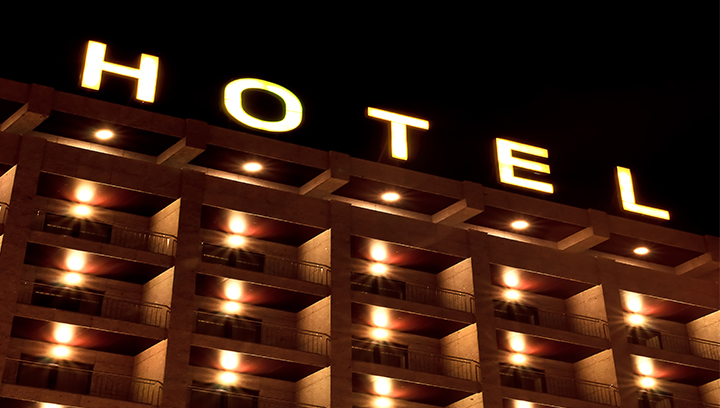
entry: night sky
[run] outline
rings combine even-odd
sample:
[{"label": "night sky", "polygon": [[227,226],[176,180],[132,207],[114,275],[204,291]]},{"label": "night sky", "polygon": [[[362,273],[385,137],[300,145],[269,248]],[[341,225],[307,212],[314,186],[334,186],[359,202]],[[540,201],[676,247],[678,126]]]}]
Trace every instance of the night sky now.
[{"label": "night sky", "polygon": [[[716,2],[662,5],[652,2],[597,2],[571,6],[516,2],[490,6],[480,1],[475,6],[402,12],[369,6],[282,9],[281,15],[243,7],[183,11],[184,19],[164,15],[139,17],[137,9],[109,14],[95,19],[68,21],[46,15],[14,19],[7,13],[0,37],[0,77],[27,83],[39,83],[63,91],[175,116],[202,120],[211,124],[315,148],[343,152],[362,159],[378,161],[457,180],[469,180],[493,188],[637,219],[618,209],[614,177],[615,165],[632,169],[638,203],[669,210],[672,219],[660,225],[700,234],[719,235],[718,47],[718,11]],[[304,105],[304,120],[298,129],[287,133],[272,134],[246,128],[230,119],[221,106],[222,90],[229,81],[245,77],[265,79],[294,91]],[[141,52],[160,57],[159,89],[154,105],[135,102],[133,80],[104,81],[99,93],[79,88],[79,79],[87,40],[107,42],[110,61],[136,66]],[[497,182],[493,141],[497,136],[549,149],[551,174],[543,179],[553,183],[556,191],[552,196],[507,186]],[[364,117],[369,106],[429,120],[429,131],[409,130],[410,161],[390,161],[386,146],[389,124]],[[257,110],[271,116],[279,112],[278,103],[258,95],[255,104]]]}]

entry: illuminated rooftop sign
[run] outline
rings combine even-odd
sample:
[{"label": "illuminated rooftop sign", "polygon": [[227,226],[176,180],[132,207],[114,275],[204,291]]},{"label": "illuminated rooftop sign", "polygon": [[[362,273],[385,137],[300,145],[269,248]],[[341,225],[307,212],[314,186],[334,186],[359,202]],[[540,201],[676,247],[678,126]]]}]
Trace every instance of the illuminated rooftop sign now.
[{"label": "illuminated rooftop sign", "polygon": [[[244,78],[231,81],[224,89],[224,106],[229,115],[245,126],[269,132],[288,132],[298,127],[303,120],[303,109],[299,98],[289,90],[277,84],[259,79]],[[89,40],[87,48],[82,77],[81,86],[90,89],[99,90],[103,73],[109,73],[127,77],[137,80],[136,98],[141,101],[150,103],[154,101],[157,84],[159,57],[141,54],[139,67],[135,68],[105,61],[106,44]],[[550,166],[537,161],[516,157],[512,152],[518,152],[527,155],[546,159],[550,156],[546,149],[504,139],[496,138],[496,148],[499,182],[549,194],[555,191],[551,183],[520,177],[515,174],[515,169],[525,169],[540,175],[550,173]],[[408,160],[407,135],[407,126],[428,131],[429,121],[375,108],[367,107],[367,117],[390,122],[390,155],[397,160]],[[267,121],[249,114],[243,107],[242,100],[244,91],[253,89],[264,91],[273,95],[284,103],[284,117],[278,121]],[[636,203],[631,174],[629,168],[617,167],[618,187],[622,208],[626,211],[666,220],[670,218],[668,211],[643,205]]]}]

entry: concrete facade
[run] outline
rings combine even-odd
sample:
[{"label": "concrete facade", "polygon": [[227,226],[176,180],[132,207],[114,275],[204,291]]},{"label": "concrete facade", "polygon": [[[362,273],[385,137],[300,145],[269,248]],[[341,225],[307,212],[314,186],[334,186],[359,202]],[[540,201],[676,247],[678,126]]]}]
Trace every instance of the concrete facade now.
[{"label": "concrete facade", "polygon": [[[580,209],[470,183],[455,181],[221,128],[59,92],[47,87],[0,80],[0,263],[4,285],[0,295],[0,406],[12,408],[95,408],[156,406],[163,408],[302,407],[492,408],[713,407],[720,405],[720,326],[718,240],[589,209]],[[97,140],[92,133],[106,127],[116,134],[109,140]],[[245,162],[259,162],[264,168],[255,174],[240,168]],[[384,202],[379,195],[392,191],[402,196],[398,202]],[[512,229],[511,222],[527,220],[528,229]],[[640,245],[651,250],[646,256],[632,253]]]}]

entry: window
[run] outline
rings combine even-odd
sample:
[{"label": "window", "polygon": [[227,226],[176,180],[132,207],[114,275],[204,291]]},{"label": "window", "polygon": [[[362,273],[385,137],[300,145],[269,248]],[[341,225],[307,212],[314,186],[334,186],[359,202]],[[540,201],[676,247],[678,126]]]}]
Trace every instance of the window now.
[{"label": "window", "polygon": [[352,358],[356,361],[361,361],[390,366],[404,368],[408,368],[408,351],[407,346],[394,343],[371,341],[367,340],[353,339],[352,346]]},{"label": "window", "polygon": [[112,227],[109,225],[71,217],[57,215],[46,213],[42,230],[48,232],[61,235],[65,235],[96,242],[109,243]]},{"label": "window", "polygon": [[261,343],[261,329],[262,325],[261,320],[244,317],[240,318],[209,312],[198,311],[197,315],[196,330],[197,333],[220,337],[228,338],[241,341],[257,343]]},{"label": "window", "polygon": [[516,388],[533,391],[547,393],[545,375],[544,370],[533,369],[526,367],[521,368],[507,363],[500,363],[501,385]]},{"label": "window", "polygon": [[495,317],[498,317],[503,319],[536,325],[539,325],[539,314],[537,308],[499,300],[494,300]]},{"label": "window", "polygon": [[257,272],[263,272],[265,260],[265,256],[261,254],[253,253],[237,249],[229,248],[203,243],[203,262],[219,264]]},{"label": "window", "polygon": [[32,305],[69,311],[92,315],[99,316],[102,310],[103,296],[102,292],[89,291],[85,289],[81,291],[67,287],[54,285],[49,282],[36,281],[33,286],[31,301]]},{"label": "window", "polygon": [[84,364],[54,359],[49,362],[47,357],[38,357],[22,353],[17,372],[16,384],[31,387],[48,389],[79,394],[89,394],[93,365]]},{"label": "window", "polygon": [[627,337],[629,342],[631,343],[653,348],[661,349],[663,348],[662,339],[660,332],[653,330],[639,327],[629,326],[628,331]]},{"label": "window", "polygon": [[352,290],[381,295],[381,296],[400,299],[406,299],[406,284],[405,282],[379,277],[356,273],[353,273],[351,278],[352,280]]}]

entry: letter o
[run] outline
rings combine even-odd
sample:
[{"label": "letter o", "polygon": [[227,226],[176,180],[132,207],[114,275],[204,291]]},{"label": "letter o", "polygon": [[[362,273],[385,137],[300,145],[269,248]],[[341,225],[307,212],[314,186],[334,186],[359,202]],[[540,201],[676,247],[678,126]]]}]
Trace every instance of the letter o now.
[{"label": "letter o", "polygon": [[[250,127],[271,132],[286,132],[294,129],[302,122],[302,106],[300,100],[289,90],[281,86],[265,80],[249,78],[243,78],[232,81],[225,87],[224,94],[224,100],[225,108],[231,116],[243,124]],[[279,97],[285,104],[285,114],[282,120],[278,121],[264,121],[248,114],[242,107],[242,92],[249,89],[257,89],[269,92]]]}]

